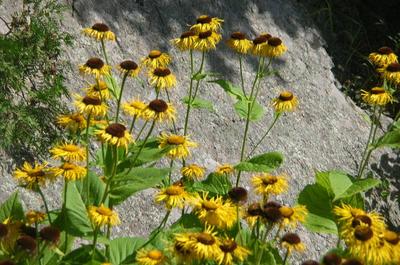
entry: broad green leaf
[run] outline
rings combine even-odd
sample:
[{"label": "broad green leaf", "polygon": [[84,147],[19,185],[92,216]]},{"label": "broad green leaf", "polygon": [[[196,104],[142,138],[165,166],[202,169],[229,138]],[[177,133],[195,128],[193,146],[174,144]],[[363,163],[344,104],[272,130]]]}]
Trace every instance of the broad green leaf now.
[{"label": "broad green leaf", "polygon": [[329,179],[331,186],[331,190],[332,190],[335,197],[334,196],[334,200],[336,200],[342,194],[352,185],[352,181],[351,180],[346,174],[338,172],[330,172],[329,175]]},{"label": "broad green leaf", "polygon": [[67,200],[65,205],[65,209],[59,216],[56,221],[56,223],[59,227],[67,232],[72,235],[79,237],[93,232],[91,224],[88,218],[87,210],[78,190],[73,182],[69,182],[66,190],[67,196]]},{"label": "broad green leaf", "polygon": [[378,140],[374,146],[374,148],[380,148],[387,147],[396,149],[400,148],[400,131],[399,129],[395,129],[397,130],[390,131],[386,133],[380,138]]},{"label": "broad green leaf", "polygon": [[[211,101],[203,99],[196,97],[193,101],[192,99],[191,105],[193,108],[206,109],[210,111],[210,112],[214,112],[213,104]],[[189,105],[189,99],[188,97],[184,97],[182,100],[183,103],[187,105],[188,103]]]},{"label": "broad green leaf", "polygon": [[119,99],[118,98],[120,92],[120,88],[117,84],[117,82],[114,77],[110,76],[106,76],[105,75],[104,80],[108,88],[111,92],[115,99]]},{"label": "broad green leaf", "polygon": [[206,73],[198,72],[196,73],[192,76],[193,81],[194,80],[199,81],[207,77],[207,74]]},{"label": "broad green leaf", "polygon": [[369,179],[364,179],[355,181],[352,185],[341,194],[335,197],[334,201],[344,198],[350,197],[357,194],[367,191],[372,188],[380,184],[381,182],[380,180],[371,178],[367,178]]},{"label": "broad green leaf", "polygon": [[353,196],[340,199],[340,203],[343,203],[351,206],[355,208],[361,209],[365,209],[365,203],[363,198],[361,194],[362,193],[358,193],[354,195]]},{"label": "broad green leaf", "polygon": [[171,229],[178,227],[181,227],[185,229],[196,228],[201,228],[205,226],[200,222],[196,214],[190,213],[189,214],[185,214],[180,217],[175,223],[171,225]]},{"label": "broad green leaf", "polygon": [[308,229],[312,231],[319,232],[332,233],[337,234],[337,230],[332,211],[333,206],[327,190],[322,186],[318,184],[312,184],[306,186],[299,195],[298,199],[298,203],[306,206],[309,213],[306,219],[305,225]]},{"label": "broad green leaf", "polygon": [[[248,110],[249,106],[248,106],[250,102],[247,100],[243,99],[238,101],[234,104],[234,107],[239,116],[243,118],[247,118]],[[256,101],[255,101],[251,110],[249,118],[252,121],[257,121],[261,119],[263,117],[264,113],[264,108]]]},{"label": "broad green leaf", "polygon": [[[43,252],[42,263],[43,264],[48,265],[59,264],[58,262],[62,257],[57,252],[50,248],[45,248]],[[73,244],[75,238],[69,234],[66,238],[66,233],[62,232],[60,236],[60,240],[57,246],[59,250],[63,251],[68,250],[66,252],[70,251]]]},{"label": "broad green leaf", "polygon": [[[89,188],[89,192],[90,196],[89,200],[91,205],[99,205],[101,202],[105,188],[105,183],[101,180],[99,176],[92,171],[89,171],[88,178],[89,176],[89,184],[90,182]],[[80,192],[80,194],[84,194],[87,192],[83,190],[87,186],[83,185],[84,181],[76,181],[75,184],[77,188]]]},{"label": "broad green leaf", "polygon": [[229,192],[232,187],[231,183],[226,175],[222,175],[214,173],[210,173],[206,179],[200,182],[195,182],[192,187],[196,190],[199,191],[203,191],[208,192],[212,196],[221,195],[225,195]]},{"label": "broad green leaf", "polygon": [[276,169],[277,168],[282,164],[284,159],[282,154],[278,152],[269,152],[259,155],[258,155],[248,160],[241,162],[235,166],[235,169],[243,171],[252,172],[269,172]]},{"label": "broad green leaf", "polygon": [[220,79],[216,80],[209,81],[207,82],[215,83],[222,87],[224,90],[226,92],[231,96],[235,97],[238,100],[242,100],[246,98],[241,88],[237,86],[226,80]]},{"label": "broad green leaf", "polygon": [[99,250],[95,249],[95,253],[93,255],[92,249],[93,251],[92,245],[85,245],[81,247],[76,249],[64,256],[62,260],[62,264],[73,265],[88,265],[101,264],[101,263],[106,261],[106,259],[102,253]]},{"label": "broad green leaf", "polygon": [[111,205],[117,205],[121,203],[136,192],[150,188],[155,186],[161,182],[166,176],[169,173],[170,169],[164,168],[165,169],[149,168],[135,168],[129,173],[122,173],[116,176],[112,183],[109,196]]},{"label": "broad green leaf", "polygon": [[0,223],[1,223],[8,218],[12,218],[14,220],[24,220],[24,213],[22,205],[19,196],[18,191],[16,191],[3,203],[1,204],[0,209]]},{"label": "broad green leaf", "polygon": [[122,264],[126,258],[133,254],[139,247],[143,245],[146,241],[144,238],[133,238],[124,237],[120,238],[117,238],[111,241],[110,244],[110,260],[111,264]]}]

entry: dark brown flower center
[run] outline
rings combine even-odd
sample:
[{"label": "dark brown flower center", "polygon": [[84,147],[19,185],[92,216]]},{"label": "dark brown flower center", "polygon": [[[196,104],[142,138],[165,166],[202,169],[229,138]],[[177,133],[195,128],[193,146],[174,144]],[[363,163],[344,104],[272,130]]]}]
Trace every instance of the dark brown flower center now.
[{"label": "dark brown flower center", "polygon": [[384,239],[388,242],[393,245],[397,245],[399,243],[400,239],[399,235],[396,233],[392,231],[385,231],[384,235]]},{"label": "dark brown flower center", "polygon": [[267,219],[267,220],[271,222],[275,222],[279,221],[282,217],[282,215],[279,209],[280,208],[274,207],[267,207],[262,210],[262,216]]},{"label": "dark brown flower center", "polygon": [[249,206],[247,210],[247,213],[251,216],[258,216],[262,214],[262,210],[259,203],[254,203],[250,205]]},{"label": "dark brown flower center", "polygon": [[174,245],[174,249],[179,253],[184,256],[189,255],[190,255],[190,250],[185,249],[180,243],[175,243]]},{"label": "dark brown flower center", "polygon": [[210,30],[208,31],[207,31],[199,33],[199,38],[201,39],[205,39],[211,36],[212,35],[212,31]]},{"label": "dark brown flower center", "polygon": [[180,37],[180,39],[183,39],[194,36],[197,34],[193,31],[188,31],[183,33],[182,33]]},{"label": "dark brown flower center", "polygon": [[213,236],[207,233],[201,233],[197,235],[197,238],[198,242],[199,242],[205,245],[211,245],[215,243],[215,240]]},{"label": "dark brown flower center", "polygon": [[345,261],[341,264],[344,265],[362,265],[364,264],[359,261],[355,259],[349,259]]},{"label": "dark brown flower center", "polygon": [[382,47],[378,49],[378,53],[382,54],[383,55],[388,55],[394,52],[393,51],[391,48],[385,46],[383,47]]},{"label": "dark brown flower center", "polygon": [[40,235],[43,240],[46,241],[50,242],[54,244],[57,244],[60,238],[60,230],[56,228],[49,226],[47,226],[40,230]]},{"label": "dark brown flower center", "polygon": [[82,99],[82,102],[86,105],[101,105],[101,99],[96,97],[86,96]]},{"label": "dark brown flower center", "polygon": [[300,238],[297,234],[293,233],[289,233],[285,234],[282,238],[282,241],[289,243],[289,244],[293,245],[301,243],[301,239]]},{"label": "dark brown flower center", "polygon": [[16,242],[18,247],[25,251],[33,253],[36,249],[37,247],[36,240],[33,238],[29,236],[20,236],[22,237],[18,238]]},{"label": "dark brown flower center", "polygon": [[282,40],[280,38],[274,37],[272,37],[268,39],[268,45],[275,47],[276,47],[282,44]]},{"label": "dark brown flower center", "polygon": [[43,177],[45,176],[45,172],[42,170],[37,170],[39,171],[35,171],[29,174],[31,177],[38,178]]},{"label": "dark brown flower center", "polygon": [[352,223],[352,227],[354,228],[361,224],[362,223],[366,224],[371,227],[372,221],[368,216],[364,215],[358,215],[360,216],[356,216],[353,220]]},{"label": "dark brown flower center", "polygon": [[7,227],[5,224],[0,223],[0,239],[3,237],[7,236],[8,232],[8,228]]},{"label": "dark brown flower center", "polygon": [[105,32],[109,31],[109,27],[106,24],[102,23],[97,23],[93,25],[92,28],[94,30],[101,32]]},{"label": "dark brown flower center", "polygon": [[342,261],[341,257],[334,253],[329,253],[323,257],[323,264],[326,265],[340,265]]},{"label": "dark brown flower center", "polygon": [[371,89],[371,94],[381,94],[385,93],[385,89],[380,87],[375,87]]},{"label": "dark brown flower center", "polygon": [[115,124],[110,124],[105,130],[106,132],[114,137],[123,138],[125,134],[126,128],[124,125],[117,123],[113,123]]},{"label": "dark brown flower center", "polygon": [[120,66],[121,68],[128,71],[132,70],[136,70],[138,67],[138,65],[133,61],[129,60],[126,60],[122,62],[121,61]]},{"label": "dark brown flower center", "polygon": [[84,64],[88,67],[94,69],[100,69],[104,66],[104,62],[99,58],[91,58]]},{"label": "dark brown flower center", "polygon": [[235,202],[246,201],[247,199],[247,190],[245,188],[241,187],[235,187],[231,189],[228,194],[231,199]]},{"label": "dark brown flower center", "polygon": [[367,241],[373,237],[373,232],[371,228],[369,227],[364,226],[360,226],[355,229],[354,234],[355,238],[361,241]]},{"label": "dark brown flower center", "polygon": [[271,185],[275,184],[278,180],[277,177],[273,176],[269,176],[264,178],[263,177],[262,181],[264,185]]},{"label": "dark brown flower center", "polygon": [[211,201],[206,201],[202,202],[202,208],[207,210],[208,211],[215,211],[218,207],[219,206],[215,203]]},{"label": "dark brown flower center", "polygon": [[235,241],[231,240],[227,240],[223,242],[223,243],[220,247],[221,250],[226,253],[230,253],[234,251],[237,247],[237,243]]},{"label": "dark brown flower center", "polygon": [[245,34],[241,32],[234,32],[231,34],[231,38],[237,40],[242,40],[246,38]]},{"label": "dark brown flower center", "polygon": [[386,69],[387,71],[392,72],[399,72],[400,70],[400,64],[398,63],[392,63],[388,65]]},{"label": "dark brown flower center", "polygon": [[9,260],[3,260],[5,261],[0,261],[0,265],[16,265],[13,261]]},{"label": "dark brown flower center", "polygon": [[155,70],[154,68],[153,74],[160,77],[164,77],[170,75],[171,73],[171,71],[167,68],[156,68]]},{"label": "dark brown flower center", "polygon": [[201,15],[203,16],[198,17],[196,21],[198,23],[203,24],[210,23],[212,21],[211,17],[210,17],[206,15]]},{"label": "dark brown flower center", "polygon": [[269,40],[268,39],[265,35],[262,35],[257,37],[253,40],[253,44],[256,45],[258,45],[264,43],[265,43]]},{"label": "dark brown flower center", "polygon": [[264,208],[271,207],[280,208],[281,206],[281,204],[277,202],[273,201],[269,201],[264,204]]},{"label": "dark brown flower center", "polygon": [[292,93],[288,91],[283,91],[285,92],[280,93],[279,98],[279,100],[284,101],[289,101],[293,99],[293,95]]},{"label": "dark brown flower center", "polygon": [[168,105],[165,101],[158,99],[154,100],[149,103],[149,108],[154,111],[160,113],[164,112],[168,109]]},{"label": "dark brown flower center", "polygon": [[260,34],[259,37],[263,37],[267,39],[268,40],[272,37],[271,34],[267,33],[263,33],[265,34]]}]

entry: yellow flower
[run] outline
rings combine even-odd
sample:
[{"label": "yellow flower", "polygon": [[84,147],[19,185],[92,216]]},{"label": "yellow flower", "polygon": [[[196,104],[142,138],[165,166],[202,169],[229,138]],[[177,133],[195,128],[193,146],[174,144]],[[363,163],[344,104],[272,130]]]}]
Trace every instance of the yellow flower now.
[{"label": "yellow flower", "polygon": [[281,246],[287,250],[290,254],[292,251],[296,251],[300,252],[304,251],[305,247],[300,238],[297,234],[293,233],[287,233],[282,237],[281,242]]},{"label": "yellow flower", "polygon": [[134,61],[130,60],[126,60],[122,62],[117,66],[117,67],[119,71],[123,74],[127,74],[128,76],[135,77],[139,74],[140,70],[140,68]]},{"label": "yellow flower", "polygon": [[177,47],[181,51],[189,50],[193,50],[195,45],[195,42],[198,37],[194,31],[188,31],[186,32],[185,32],[178,38],[171,40],[171,43]]},{"label": "yellow flower", "polygon": [[383,78],[384,78],[391,83],[395,84],[396,85],[400,85],[400,64],[396,62],[397,63],[392,63],[388,65],[384,68],[382,69],[378,69],[379,72],[382,72]]},{"label": "yellow flower", "polygon": [[392,63],[396,63],[398,62],[397,59],[398,59],[396,55],[391,48],[387,47],[380,47],[377,52],[372,52],[374,53],[369,54],[368,58],[375,66],[379,68],[384,67]]},{"label": "yellow flower", "polygon": [[188,179],[195,180],[201,179],[204,175],[205,171],[204,168],[196,164],[192,164],[181,168],[181,172],[182,176]]},{"label": "yellow flower", "polygon": [[160,148],[170,147],[172,148],[168,151],[167,156],[172,159],[178,158],[179,159],[186,158],[189,154],[190,156],[190,152],[189,148],[193,147],[197,147],[197,143],[193,142],[189,140],[188,136],[184,136],[178,135],[173,134],[161,133],[161,136],[158,137],[159,147]]},{"label": "yellow flower", "polygon": [[256,37],[252,42],[252,49],[251,51],[253,55],[264,57],[268,56],[268,47],[267,43],[268,39],[272,37],[270,34],[261,34],[261,35]]},{"label": "yellow flower", "polygon": [[105,82],[101,80],[97,80],[97,83],[92,85],[89,87],[85,89],[88,96],[96,98],[99,98],[103,100],[106,100],[111,98],[111,94]]},{"label": "yellow flower", "polygon": [[162,67],[156,67],[158,68],[151,69],[148,74],[149,76],[149,83],[153,86],[158,90],[163,89],[169,89],[175,86],[177,82],[175,77],[168,68]]},{"label": "yellow flower", "polygon": [[171,60],[171,57],[166,53],[162,53],[161,51],[157,50],[151,50],[147,57],[143,58],[141,62],[144,65],[150,69],[152,69],[160,67],[165,67],[170,64]]},{"label": "yellow flower", "polygon": [[115,41],[115,35],[109,28],[106,24],[102,23],[96,23],[90,28],[86,28],[82,30],[82,33],[87,36],[91,37],[99,41],[100,40],[106,40]]},{"label": "yellow flower", "polygon": [[381,87],[374,87],[369,91],[361,90],[362,99],[367,103],[371,105],[375,105],[384,106],[388,103],[393,101],[393,98],[391,94],[383,88]]},{"label": "yellow flower", "polygon": [[221,243],[220,248],[223,254],[219,256],[218,264],[225,265],[230,265],[235,264],[234,259],[236,261],[243,262],[251,252],[245,248],[237,244],[233,239],[229,238],[224,238],[226,239],[221,240]]},{"label": "yellow flower", "polygon": [[273,58],[281,56],[281,55],[287,51],[287,47],[285,46],[280,38],[274,37],[272,37],[268,39],[268,40],[266,48],[266,56],[269,57]]},{"label": "yellow flower", "polygon": [[89,217],[92,223],[97,226],[99,227],[107,225],[114,226],[119,224],[120,220],[117,213],[101,204],[100,206],[90,206],[88,211]]},{"label": "yellow flower", "polygon": [[207,199],[208,193],[203,193],[202,198],[198,193],[193,197],[192,202],[194,209],[194,211],[198,217],[202,222],[216,227],[220,229],[228,229],[232,227],[237,221],[237,216],[236,207],[228,200],[224,202],[222,201],[222,197],[219,196]]},{"label": "yellow flower", "polygon": [[35,163],[33,167],[30,163],[25,162],[21,168],[15,170],[13,176],[19,181],[20,185],[21,185],[29,189],[34,189],[37,185],[40,186],[45,186],[48,180],[54,180],[54,175],[47,167],[47,163],[41,164],[41,165],[36,162]]},{"label": "yellow flower", "polygon": [[299,222],[303,224],[308,213],[307,208],[303,205],[297,205],[293,207],[283,206],[280,207],[279,210],[283,217],[281,225],[284,227],[289,226],[292,228],[295,228]]},{"label": "yellow flower", "polygon": [[159,250],[155,249],[149,250],[142,248],[137,252],[136,259],[137,264],[142,265],[159,265],[164,264],[166,258],[165,257],[163,253]]},{"label": "yellow flower", "polygon": [[161,191],[156,195],[155,200],[157,202],[164,202],[166,206],[167,209],[169,210],[176,207],[179,208],[183,208],[185,204],[185,201],[189,199],[190,198],[189,194],[185,191],[184,187],[180,185],[171,185],[171,186],[161,189]]},{"label": "yellow flower", "polygon": [[91,58],[84,64],[79,66],[79,70],[82,74],[89,75],[93,75],[98,79],[102,76],[108,76],[110,75],[111,67],[103,62],[100,58]]},{"label": "yellow flower", "polygon": [[121,124],[117,123],[114,123],[107,126],[108,127],[104,127],[100,130],[97,130],[96,133],[98,135],[102,142],[105,142],[111,145],[114,145],[118,147],[123,147],[128,148],[128,144],[133,141],[133,139],[129,132],[127,131],[125,126]]},{"label": "yellow flower", "polygon": [[195,259],[212,259],[217,260],[221,259],[222,252],[219,247],[220,243],[220,239],[216,235],[217,233],[213,231],[211,227],[207,226],[205,231],[197,233],[191,233],[175,234],[175,241],[181,245],[183,250],[190,250]]},{"label": "yellow flower", "polygon": [[194,31],[197,33],[211,30],[212,31],[216,32],[217,31],[221,28],[221,24],[225,21],[217,17],[212,18],[206,15],[202,15],[197,18],[196,23],[189,29]]},{"label": "yellow flower", "polygon": [[254,226],[257,222],[257,220],[261,220],[262,209],[260,205],[260,203],[251,203],[253,204],[249,205],[247,209],[243,215],[243,217],[246,221],[250,227],[254,227]]},{"label": "yellow flower", "polygon": [[63,144],[59,144],[54,147],[50,149],[50,153],[52,153],[52,158],[55,159],[62,159],[68,161],[82,161],[86,160],[86,156],[85,149],[77,145],[70,143],[67,142]]},{"label": "yellow flower", "polygon": [[273,99],[272,104],[276,112],[283,112],[292,111],[296,108],[298,104],[298,100],[296,96],[295,96],[289,91],[285,91],[281,92],[278,98]]},{"label": "yellow flower", "polygon": [[33,210],[29,210],[26,214],[25,217],[28,225],[30,225],[40,223],[44,221],[46,217],[46,214],[38,211]]},{"label": "yellow flower", "polygon": [[175,241],[172,247],[170,247],[170,252],[173,253],[174,258],[177,260],[177,264],[193,264],[190,262],[192,262],[194,258],[192,254],[192,250],[190,249],[185,249],[183,243],[186,242]]},{"label": "yellow flower", "polygon": [[98,116],[104,116],[107,112],[108,107],[107,106],[104,102],[102,102],[100,98],[96,97],[88,96],[82,97],[78,95],[75,95],[75,105],[78,109],[80,113],[84,113],[89,115]]},{"label": "yellow flower", "polygon": [[390,257],[392,257],[392,261],[395,262],[399,263],[400,261],[400,238],[399,234],[393,231],[387,230],[382,234],[381,238],[382,236],[381,248],[385,248],[384,252],[389,253]]},{"label": "yellow flower", "polygon": [[233,174],[235,170],[233,166],[229,164],[225,164],[218,166],[215,172],[215,173],[223,175],[228,175]]},{"label": "yellow flower", "polygon": [[212,49],[216,49],[216,46],[218,43],[222,38],[222,36],[214,31],[209,30],[207,31],[203,31],[198,34],[198,38],[195,39],[194,49],[205,52],[206,51],[208,51]]},{"label": "yellow flower", "polygon": [[287,191],[288,187],[288,184],[286,176],[282,175],[275,176],[268,174],[263,174],[259,175],[254,175],[251,181],[255,189],[255,192],[261,195],[271,195],[269,194],[277,195]]},{"label": "yellow flower", "polygon": [[86,168],[81,166],[70,163],[69,162],[65,162],[60,166],[52,169],[56,177],[57,176],[63,175],[66,180],[73,181],[78,180],[86,176],[87,172]]},{"label": "yellow flower", "polygon": [[131,101],[123,104],[122,107],[125,113],[126,113],[134,117],[141,118],[143,115],[143,111],[146,107],[148,105],[142,101],[138,99],[132,99]]},{"label": "yellow flower", "polygon": [[247,54],[248,52],[252,47],[252,42],[246,38],[245,34],[241,32],[233,32],[231,35],[230,39],[227,41],[227,45],[238,53]]},{"label": "yellow flower", "polygon": [[86,128],[86,120],[84,116],[80,113],[78,112],[72,114],[62,115],[58,116],[57,123],[61,126],[69,130],[73,133],[75,133],[82,130]]},{"label": "yellow flower", "polygon": [[173,121],[176,119],[175,115],[176,111],[173,105],[164,101],[165,100],[157,99],[150,102],[143,111],[143,118],[146,120],[153,120],[158,122],[169,121]]}]

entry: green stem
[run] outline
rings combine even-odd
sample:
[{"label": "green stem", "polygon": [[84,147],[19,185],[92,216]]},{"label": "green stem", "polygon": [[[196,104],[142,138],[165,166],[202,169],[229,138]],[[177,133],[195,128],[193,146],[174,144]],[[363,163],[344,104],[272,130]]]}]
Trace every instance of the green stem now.
[{"label": "green stem", "polygon": [[240,53],[238,54],[239,58],[240,73],[241,83],[242,91],[245,97],[247,97],[246,94],[244,84],[243,70],[242,61],[242,56]]},{"label": "green stem", "polygon": [[109,64],[108,57],[106,52],[104,40],[101,40],[101,44],[103,55],[107,64]]},{"label": "green stem", "polygon": [[89,203],[89,195],[90,190],[89,171],[89,161],[90,157],[89,150],[90,143],[89,142],[89,129],[90,119],[91,113],[89,113],[87,118],[86,137],[86,171],[87,169],[85,181],[86,185],[86,204],[88,207]]},{"label": "green stem", "polygon": [[287,249],[283,262],[283,265],[286,265],[287,260],[290,252],[289,253],[289,249]]},{"label": "green stem", "polygon": [[238,234],[240,234],[241,226],[239,212],[239,206],[237,202],[236,207],[236,212],[237,224],[237,228]]},{"label": "green stem", "polygon": [[101,202],[102,205],[105,201],[108,195],[109,190],[111,182],[115,175],[117,170],[118,158],[118,148],[117,146],[113,146],[113,150],[112,148],[114,162],[110,178],[108,179],[107,180],[106,186],[104,192]]},{"label": "green stem", "polygon": [[129,132],[131,135],[134,128],[134,126],[137,116],[136,114],[132,120],[132,121]]},{"label": "green stem", "polygon": [[188,120],[189,116],[191,99],[192,95],[193,83],[193,63],[193,52],[194,51],[190,50],[190,65],[191,69],[190,76],[189,95],[187,108],[186,111],[184,127],[184,136],[186,136],[187,128],[188,124]]},{"label": "green stem", "polygon": [[148,122],[149,121],[145,121],[145,122],[142,127],[137,136],[135,140],[136,143],[139,139],[146,126]]},{"label": "green stem", "polygon": [[38,185],[38,192],[40,195],[43,201],[44,205],[48,218],[50,225],[52,225],[52,220],[50,214],[50,213],[47,202],[43,193],[40,187]]},{"label": "green stem", "polygon": [[136,161],[144,147],[153,130],[155,126],[155,120],[153,121],[148,133],[145,138],[142,145],[141,146],[138,152],[133,160],[129,170],[128,170],[127,174],[129,174],[131,171]]},{"label": "green stem", "polygon": [[121,88],[118,100],[116,113],[116,117],[115,122],[118,123],[119,114],[121,101],[122,99],[123,91],[127,77],[129,72],[126,72],[123,77],[122,81]]},{"label": "green stem", "polygon": [[94,257],[96,246],[98,237],[99,227],[96,226],[94,233],[92,247],[92,257]]},{"label": "green stem", "polygon": [[175,160],[171,159],[170,164],[170,170],[168,180],[168,185],[171,185],[171,181],[172,169],[174,161]]},{"label": "green stem", "polygon": [[156,231],[156,233],[154,233],[152,237],[148,240],[139,248],[137,249],[139,250],[143,248],[152,242],[155,238],[161,231],[161,230],[165,225],[167,221],[170,214],[170,210],[169,212],[168,210],[165,216],[158,227],[152,232]]},{"label": "green stem", "polygon": [[257,148],[262,142],[268,134],[275,124],[281,115],[281,113],[277,113],[275,116],[275,117],[272,123],[269,127],[266,132],[263,136],[258,142],[255,146],[249,153],[247,157],[248,158],[250,157]]},{"label": "green stem", "polygon": [[[169,93],[167,89],[165,90],[166,92],[167,98],[169,103],[171,103],[171,101]],[[173,124],[174,132],[176,135],[177,131],[176,125],[174,120],[172,120]]]}]

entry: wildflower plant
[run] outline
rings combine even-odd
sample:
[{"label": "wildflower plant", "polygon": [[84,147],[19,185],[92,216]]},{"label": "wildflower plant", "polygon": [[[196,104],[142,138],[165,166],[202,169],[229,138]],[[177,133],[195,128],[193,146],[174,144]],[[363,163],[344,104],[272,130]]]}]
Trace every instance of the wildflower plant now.
[{"label": "wildflower plant", "polygon": [[[99,23],[83,30],[83,34],[101,45],[102,54],[79,66],[79,70],[92,85],[82,89],[83,95],[76,95],[73,112],[60,115],[57,122],[69,133],[66,141],[55,145],[49,150],[54,160],[54,164],[45,163],[25,164],[14,171],[14,176],[22,187],[41,196],[46,213],[31,209],[25,213],[16,192],[0,207],[0,261],[9,264],[130,264],[150,265],[173,264],[216,264],[220,265],[243,264],[288,264],[293,254],[304,251],[307,247],[296,230],[301,224],[312,231],[332,233],[339,236],[338,254],[327,254],[322,260],[336,258],[347,261],[357,260],[366,264],[388,264],[399,261],[399,234],[387,229],[382,217],[376,213],[367,213],[363,208],[362,192],[376,185],[378,181],[356,177],[339,172],[318,172],[315,184],[308,185],[300,194],[296,204],[291,205],[275,202],[276,196],[290,192],[289,177],[279,169],[283,162],[283,155],[278,152],[257,153],[257,149],[280,118],[289,116],[301,102],[292,91],[283,90],[269,103],[260,103],[258,97],[264,86],[263,81],[275,72],[272,68],[277,57],[284,56],[287,49],[282,39],[263,32],[250,41],[243,32],[233,32],[226,42],[239,61],[240,86],[205,72],[205,60],[221,41],[222,19],[203,15],[197,18],[196,23],[171,43],[190,58],[187,96],[181,100],[186,106],[182,133],[177,130],[178,114],[169,94],[178,89],[177,80],[170,65],[173,58],[158,50],[153,50],[138,64],[130,59],[117,64],[107,57],[106,41],[112,44],[117,37],[107,25]],[[234,108],[243,121],[243,133],[236,163],[218,165],[213,172],[206,173],[205,166],[189,162],[196,154],[191,151],[199,145],[190,135],[190,116],[192,108],[209,109],[213,102],[198,98],[200,84],[205,81],[215,84],[235,99]],[[157,188],[154,201],[164,207],[165,216],[148,237],[113,237],[113,228],[127,222],[119,216],[117,207],[137,192],[149,188]],[[156,97],[148,102],[141,101],[142,94],[123,103],[124,88],[130,83],[137,82],[140,74],[147,74],[148,86],[155,91]],[[62,176],[64,183],[61,209],[50,209],[41,188]],[[251,150],[248,145],[250,126],[263,118],[267,105],[274,116],[257,143]],[[251,80],[244,80],[244,61],[248,56],[255,56],[259,65]],[[371,97],[387,92],[375,91],[364,95],[375,106],[392,100],[392,96]],[[240,186],[241,178],[250,175],[257,201],[248,201],[250,191]],[[181,213],[178,219],[168,228],[167,223],[173,209]],[[154,133],[161,128],[160,124],[171,128],[171,132]],[[316,261],[306,261],[302,264],[320,264]],[[162,161],[169,163],[169,167],[162,167]],[[73,245],[79,237],[81,245]]]}]

